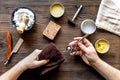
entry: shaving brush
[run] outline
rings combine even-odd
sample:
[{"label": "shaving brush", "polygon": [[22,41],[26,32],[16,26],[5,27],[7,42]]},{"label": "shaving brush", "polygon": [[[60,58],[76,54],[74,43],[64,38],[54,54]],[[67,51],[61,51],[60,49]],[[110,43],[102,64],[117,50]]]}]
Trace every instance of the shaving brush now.
[{"label": "shaving brush", "polygon": [[23,16],[20,24],[17,29],[17,30],[19,34],[23,34],[26,26],[27,26],[28,20],[29,20],[28,16]]},{"label": "shaving brush", "polygon": [[25,7],[19,7],[15,9],[12,14],[11,19],[13,26],[14,27],[15,27],[18,33],[21,34],[22,34],[26,31],[30,30],[34,25],[36,21],[36,16],[34,12],[32,12],[34,11],[29,8]]}]

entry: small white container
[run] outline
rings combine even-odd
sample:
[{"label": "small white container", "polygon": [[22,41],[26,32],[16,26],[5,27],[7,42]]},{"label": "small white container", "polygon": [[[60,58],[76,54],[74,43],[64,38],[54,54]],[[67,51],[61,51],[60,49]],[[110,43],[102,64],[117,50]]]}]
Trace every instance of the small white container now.
[{"label": "small white container", "polygon": [[80,27],[82,32],[85,34],[89,34],[87,35],[94,33],[96,30],[96,26],[94,21],[90,19],[87,19],[82,22]]}]

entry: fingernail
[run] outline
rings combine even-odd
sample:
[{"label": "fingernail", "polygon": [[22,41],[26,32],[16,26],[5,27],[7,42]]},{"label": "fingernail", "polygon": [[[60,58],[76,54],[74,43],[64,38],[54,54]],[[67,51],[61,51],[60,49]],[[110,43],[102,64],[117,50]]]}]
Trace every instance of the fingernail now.
[{"label": "fingernail", "polygon": [[72,38],[75,40],[76,38],[77,37]]},{"label": "fingernail", "polygon": [[37,53],[41,52],[41,50],[37,49],[35,49],[36,54]]},{"label": "fingernail", "polygon": [[73,54],[74,53],[70,53],[71,57]]},{"label": "fingernail", "polygon": [[82,46],[82,43],[78,43],[79,46]]},{"label": "fingernail", "polygon": [[45,60],[48,62],[51,60],[47,59]]}]

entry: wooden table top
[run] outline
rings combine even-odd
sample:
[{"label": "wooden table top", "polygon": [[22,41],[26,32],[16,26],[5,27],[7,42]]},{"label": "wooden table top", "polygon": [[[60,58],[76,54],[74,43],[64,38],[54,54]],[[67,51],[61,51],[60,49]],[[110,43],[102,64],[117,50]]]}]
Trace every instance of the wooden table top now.
[{"label": "wooden table top", "polygon": [[[18,62],[25,57],[31,53],[35,48],[41,49],[50,42],[54,42],[61,51],[65,51],[65,46],[71,41],[73,40],[73,37],[78,36],[83,36],[83,34],[80,29],[79,27],[82,21],[89,18],[95,20],[97,15],[98,10],[101,0],[10,0],[4,1],[6,0],[0,0],[0,74],[2,74],[8,70]],[[57,69],[50,73],[49,73],[41,78],[41,80],[104,80],[104,78],[97,72],[91,67],[85,64],[80,57],[73,57],[66,53],[64,53],[66,59],[62,65]],[[120,69],[120,37],[106,31],[97,29],[97,31],[92,35],[87,38],[94,44],[96,40],[103,38],[107,39],[110,43],[110,49],[107,54],[101,55],[98,56],[111,65],[117,68],[118,69]],[[20,7],[24,7],[22,6],[31,8],[35,13],[37,17],[36,18],[36,23],[34,27],[29,31],[24,33],[22,36],[17,33],[16,29],[12,27],[11,19],[11,15],[15,8]],[[7,51],[7,47],[6,32],[10,31],[12,35],[13,43],[13,47],[16,43],[17,41],[21,36],[24,40],[24,42],[17,54],[13,55],[11,62],[6,66],[3,65],[6,59]],[[46,27],[50,20],[52,20],[58,24],[62,26],[62,27],[60,31],[56,37],[54,41],[51,41],[43,36],[42,33],[43,31]],[[64,5],[65,9],[65,14],[59,19],[55,19],[50,16],[49,9],[50,5],[55,2],[60,2]],[[77,24],[76,27],[74,27],[68,23],[68,17],[72,18],[77,9],[77,7],[81,4],[83,5],[83,9],[75,20]],[[39,80],[39,77],[33,74],[28,71],[27,71],[23,74],[22,74],[18,80]],[[29,75],[32,74],[32,76]]]}]

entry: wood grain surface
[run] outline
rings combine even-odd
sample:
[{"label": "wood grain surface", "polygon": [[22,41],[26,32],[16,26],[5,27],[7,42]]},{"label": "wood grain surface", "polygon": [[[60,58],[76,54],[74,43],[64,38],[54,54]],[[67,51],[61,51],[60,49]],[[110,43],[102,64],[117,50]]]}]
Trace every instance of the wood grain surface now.
[{"label": "wood grain surface", "polygon": [[[82,36],[84,35],[79,28],[82,21],[89,18],[95,20],[97,15],[98,10],[101,0],[0,0],[0,75],[7,71],[22,59],[24,58],[32,52],[35,48],[41,49],[46,45],[51,42],[54,42],[61,51],[65,51],[65,46],[71,41],[73,40],[73,37],[78,36]],[[44,76],[40,77],[31,70],[28,70],[21,75],[18,80],[66,80],[104,80],[104,78],[97,72],[91,67],[85,64],[80,57],[73,57],[71,56],[67,53],[62,53],[65,55],[66,59],[64,63],[57,69],[49,73]],[[103,38],[107,39],[110,43],[110,49],[108,53],[103,55],[99,55],[102,59],[111,65],[118,69],[120,69],[120,37],[117,36],[104,30],[101,30],[97,29],[97,31],[92,35],[87,38],[94,44],[96,40]],[[12,12],[18,7],[26,7],[30,8],[35,12],[36,16],[36,23],[34,27],[29,31],[24,33],[23,35],[19,35],[16,29],[12,26],[11,20],[11,16]],[[24,42],[17,54],[13,55],[12,59],[8,65],[6,66],[3,65],[7,58],[7,41],[6,32],[10,31],[12,35],[13,43],[13,47],[16,43],[17,41],[21,36],[24,40]],[[52,41],[43,36],[42,33],[46,27],[50,20],[52,20],[58,24],[62,26],[54,41]],[[65,13],[61,18],[57,19],[52,18],[49,12],[49,6],[55,2],[59,2],[63,4],[65,8]],[[76,24],[76,26],[74,26],[68,23],[68,19],[71,19],[76,11],[80,4],[84,5],[83,6],[83,9],[75,20]]]}]

